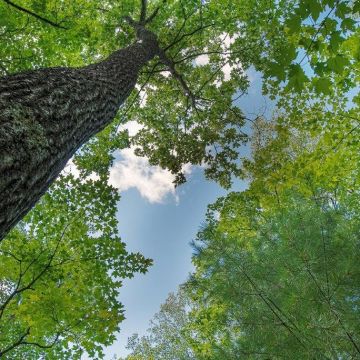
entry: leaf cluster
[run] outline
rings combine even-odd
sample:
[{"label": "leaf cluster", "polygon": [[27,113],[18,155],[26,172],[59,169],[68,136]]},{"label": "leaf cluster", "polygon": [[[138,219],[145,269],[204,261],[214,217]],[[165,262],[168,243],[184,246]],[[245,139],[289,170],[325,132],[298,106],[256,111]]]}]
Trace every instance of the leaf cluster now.
[{"label": "leaf cluster", "polygon": [[116,190],[100,180],[86,180],[67,175],[60,178],[18,228],[14,229],[1,244],[0,251],[1,302],[0,309],[0,351],[7,359],[15,358],[80,359],[82,353],[86,352],[90,357],[98,359],[103,357],[102,347],[112,343],[120,322],[124,319],[124,309],[118,298],[123,278],[131,278],[135,272],[145,273],[152,261],[137,253],[128,253],[124,244],[118,236],[116,213],[116,207],[119,197]]}]

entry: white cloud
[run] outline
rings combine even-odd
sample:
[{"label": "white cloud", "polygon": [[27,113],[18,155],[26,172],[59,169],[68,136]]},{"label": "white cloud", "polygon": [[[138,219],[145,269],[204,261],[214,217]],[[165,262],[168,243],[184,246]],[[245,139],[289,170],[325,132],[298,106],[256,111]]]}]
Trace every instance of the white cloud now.
[{"label": "white cloud", "polygon": [[77,167],[74,163],[72,157],[67,163],[64,169],[63,169],[61,173],[64,175],[67,175],[72,174],[75,178],[79,178],[80,174],[80,173]]},{"label": "white cloud", "polygon": [[119,131],[128,130],[129,136],[131,137],[136,135],[144,126],[136,121],[132,120],[134,121],[129,121],[123,124],[119,127]]},{"label": "white cloud", "polygon": [[[166,199],[168,195],[172,195],[177,202],[179,200],[176,194],[173,182],[175,177],[170,172],[159,167],[150,165],[147,158],[136,156],[132,148],[128,148],[119,151],[119,159],[114,164],[110,171],[109,183],[121,191],[125,191],[131,188],[136,188],[143,197],[152,203],[161,203]],[[188,175],[191,171],[191,165],[184,165],[184,170]]]},{"label": "white cloud", "polygon": [[171,72],[169,71],[162,71],[161,74],[163,77],[168,78],[171,76]]},{"label": "white cloud", "polygon": [[[80,177],[80,172],[75,164],[74,165],[73,158],[71,158],[67,163],[65,167],[62,171],[61,174],[65,175],[69,175],[72,174],[76,179]],[[95,181],[100,179],[100,177],[94,172],[93,172],[85,179],[93,180]]]},{"label": "white cloud", "polygon": [[208,55],[207,54],[203,54],[203,55],[198,56],[195,60],[196,65],[198,66],[207,65],[209,63],[210,59]]},{"label": "white cloud", "polygon": [[222,71],[224,74],[224,80],[226,81],[230,80],[231,76],[231,72],[233,68],[233,67],[228,64],[230,63],[226,63],[224,67],[223,66]]},{"label": "white cloud", "polygon": [[[228,52],[230,47],[235,41],[239,34],[235,34],[231,37],[230,35],[226,33],[222,33],[221,35],[222,41],[222,49],[224,52]],[[241,68],[241,65],[232,65],[232,66],[228,63],[226,63],[221,69],[224,75],[224,81],[228,81],[231,77],[231,73],[232,69],[237,68]],[[222,56],[224,60],[228,60],[229,56],[225,55],[226,56]],[[221,83],[217,81],[215,85],[220,86]]]},{"label": "white cloud", "polygon": [[239,34],[234,34],[234,36],[232,37],[227,33],[222,33],[220,37],[223,37],[223,43],[225,46],[225,48],[229,48],[235,41],[239,36]]},{"label": "white cloud", "polygon": [[[146,157],[139,157],[134,154],[134,148],[127,148],[117,152],[116,159],[113,166],[110,171],[109,183],[120,191],[125,191],[134,188],[138,190],[142,197],[152,203],[162,203],[170,195],[178,202],[179,198],[175,190],[173,182],[175,178],[174,175],[158,166],[151,166]],[[71,174],[76,178],[80,177],[80,173],[72,159],[70,159],[62,172],[65,175]],[[122,128],[127,128],[132,136],[143,127],[134,120],[123,125]],[[185,164],[182,169],[184,173],[188,175],[192,172],[193,166],[190,164]],[[98,180],[98,176],[93,172],[88,179]]]},{"label": "white cloud", "polygon": [[[170,195],[174,197],[177,202],[179,201],[173,182],[175,178],[169,171],[165,170],[158,166],[151,166],[146,157],[139,157],[134,154],[134,148],[127,148],[117,152],[115,161],[113,166],[110,170],[110,174],[109,183],[120,191],[125,191],[135,187],[143,197],[152,203],[162,203]],[[130,121],[120,126],[119,130],[128,130],[130,136],[136,135],[144,126],[136,121]],[[183,172],[189,175],[192,171],[192,164],[185,164],[183,167]]]}]

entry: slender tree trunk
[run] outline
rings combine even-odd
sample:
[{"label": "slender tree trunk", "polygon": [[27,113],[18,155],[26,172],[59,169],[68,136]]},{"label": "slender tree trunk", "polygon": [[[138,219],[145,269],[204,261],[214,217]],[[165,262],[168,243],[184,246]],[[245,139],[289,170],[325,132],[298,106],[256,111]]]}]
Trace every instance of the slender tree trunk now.
[{"label": "slender tree trunk", "polygon": [[34,205],[55,179],[76,150],[92,136],[101,130],[112,121],[118,110],[135,86],[139,69],[158,53],[158,45],[154,36],[145,36],[133,44],[114,53],[102,62],[81,68],[51,68],[25,72],[0,78],[0,241],[8,232]]}]

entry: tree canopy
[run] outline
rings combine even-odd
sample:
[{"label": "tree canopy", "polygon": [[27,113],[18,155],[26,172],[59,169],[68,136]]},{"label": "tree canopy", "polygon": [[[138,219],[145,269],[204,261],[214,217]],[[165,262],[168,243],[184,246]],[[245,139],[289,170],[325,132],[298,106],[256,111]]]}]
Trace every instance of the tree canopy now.
[{"label": "tree canopy", "polygon": [[[355,359],[360,355],[359,302],[359,208],[358,133],[342,131],[339,139],[339,127],[344,125],[340,117],[333,116],[315,130],[303,126],[291,127],[280,116],[270,122],[259,119],[254,125],[254,135],[252,139],[252,157],[243,165],[250,182],[248,189],[242,192],[232,192],[210,205],[206,219],[193,244],[195,270],[180,292],[179,297],[184,305],[180,310],[184,315],[175,332],[168,340],[168,348],[174,347],[196,359],[289,359]],[[131,352],[127,359],[147,359],[149,353],[155,358],[162,358],[157,336],[153,336],[154,328],[150,327],[148,336],[130,338],[128,347]],[[179,311],[177,307],[172,307],[168,318],[161,317],[159,328],[166,328]],[[177,338],[182,339],[180,348]],[[170,355],[168,359],[177,358]]]},{"label": "tree canopy", "polygon": [[[234,103],[234,95],[245,93],[248,85],[246,70],[252,67],[264,73],[264,88],[274,96],[280,92],[291,93],[305,90],[321,98],[334,95],[333,90],[347,92],[358,85],[359,28],[356,19],[359,9],[358,1],[298,1],[290,0],[278,2],[258,1],[188,1],[149,1],[148,12],[160,7],[149,27],[156,35],[170,62],[165,64],[157,58],[144,69],[138,81],[138,92],[133,94],[120,111],[118,119],[113,126],[135,119],[145,127],[131,140],[138,147],[137,154],[148,156],[152,164],[159,164],[177,174],[177,182],[185,181],[181,171],[183,165],[189,162],[195,164],[208,163],[206,173],[226,186],[230,185],[232,173],[241,174],[237,159],[239,155],[235,149],[248,138],[239,128],[247,121]],[[4,0],[2,4],[5,43],[2,47],[2,68],[4,73],[45,66],[78,66],[96,61],[114,51],[131,43],[134,39],[133,30],[123,19],[127,16],[139,17],[141,7],[138,0],[128,0],[116,4],[78,1],[66,3],[28,1],[23,7],[39,13],[62,27],[53,26],[11,6]],[[146,101],[141,99],[146,92]]]},{"label": "tree canopy", "polygon": [[[123,308],[118,298],[122,279],[147,270],[152,261],[139,254],[128,253],[117,231],[116,205],[119,200],[118,190],[107,184],[115,150],[134,145],[137,154],[172,172],[177,186],[186,180],[183,170],[185,164],[202,165],[207,176],[228,188],[235,177],[249,181],[249,189],[241,193],[232,192],[209,207],[207,218],[194,245],[195,272],[178,298],[171,296],[162,308],[147,338],[132,338],[130,359],[161,358],[205,359],[270,358],[323,358],[352,359],[360,355],[359,322],[359,187],[359,63],[360,57],[359,0],[286,0],[282,1],[202,0],[125,0],[120,2],[28,0],[22,2],[2,0],[0,4],[0,73],[4,75],[42,67],[65,66],[78,67],[95,62],[136,41],[134,30],[124,18],[140,19],[145,5],[154,16],[148,27],[157,37],[167,59],[155,58],[139,74],[137,87],[119,111],[113,123],[79,150],[74,159],[80,174],[78,178],[64,173],[29,214],[0,244],[0,355],[5,358],[54,359],[79,359],[84,351],[93,359],[103,358],[102,347],[111,344],[123,318]],[[260,71],[263,79],[263,92],[277,102],[272,120],[259,116],[249,117],[236,106],[238,97],[245,96],[249,86],[248,72],[251,68]],[[134,136],[119,130],[121,125],[134,120],[141,124],[141,130]],[[239,149],[246,142],[252,149],[252,156],[245,157]]]}]

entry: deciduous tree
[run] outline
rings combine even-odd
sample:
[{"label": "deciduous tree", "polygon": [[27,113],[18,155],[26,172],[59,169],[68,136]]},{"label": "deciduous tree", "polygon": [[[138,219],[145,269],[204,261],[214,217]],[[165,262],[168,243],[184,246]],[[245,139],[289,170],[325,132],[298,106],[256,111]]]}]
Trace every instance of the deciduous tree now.
[{"label": "deciduous tree", "polygon": [[[247,82],[244,70],[252,66],[265,73],[265,87],[275,95],[281,87],[286,92],[307,90],[325,96],[332,95],[332,87],[340,82],[344,92],[358,85],[358,46],[359,30],[356,19],[359,9],[358,1],[318,1],[248,2],[228,0],[194,1],[142,1],[141,11],[137,0],[127,0],[120,6],[106,4],[101,8],[95,2],[68,4],[57,7],[54,1],[46,5],[30,0],[27,7],[22,7],[11,1],[3,1],[2,11],[14,13],[5,23],[5,34],[10,33],[15,42],[6,44],[5,49],[13,49],[18,44],[26,47],[14,51],[17,55],[6,54],[2,60],[3,72],[14,70],[12,60],[26,66],[50,65],[45,55],[59,56],[59,63],[80,64],[114,50],[114,33],[124,49],[114,51],[105,61],[79,68],[48,68],[5,77],[1,82],[1,195],[1,238],[29,210],[57,176],[66,162],[83,143],[113,120],[120,105],[128,96],[138,80],[142,90],[146,90],[147,98],[145,106],[139,106],[138,99],[132,97],[127,104],[137,107],[126,107],[121,115],[121,122],[130,116],[145,126],[133,140],[138,147],[137,154],[149,156],[151,163],[167,168],[177,175],[176,183],[183,182],[182,165],[188,162],[195,164],[208,163],[206,174],[228,187],[231,181],[231,173],[240,174],[237,148],[247,138],[240,128],[245,120],[239,109],[233,106],[233,97],[236,92],[246,92]],[[36,23],[56,30],[51,36],[27,30],[26,17],[33,19]],[[75,15],[83,10],[89,16],[97,12],[96,16],[86,24],[82,14],[77,22]],[[15,19],[25,21],[24,30],[12,29]],[[97,32],[104,23],[103,19],[109,20],[109,29]],[[307,65],[314,71],[313,77],[304,72]],[[104,41],[104,35],[111,46],[100,45],[100,40]],[[125,37],[135,31],[137,38],[134,43],[131,36]],[[81,45],[81,34],[88,39]],[[36,51],[30,49],[30,43],[37,47]],[[165,72],[172,74],[169,78],[162,76]],[[136,23],[130,16],[139,16]],[[139,70],[150,61],[149,67]],[[43,41],[54,41],[54,46]],[[66,40],[75,46],[65,45]],[[13,31],[21,34],[12,36]]]}]

